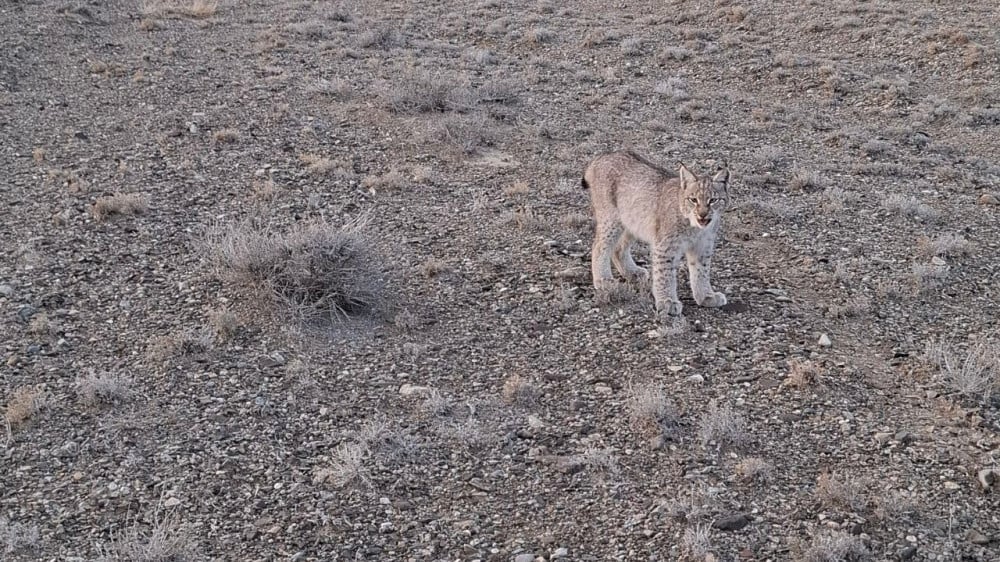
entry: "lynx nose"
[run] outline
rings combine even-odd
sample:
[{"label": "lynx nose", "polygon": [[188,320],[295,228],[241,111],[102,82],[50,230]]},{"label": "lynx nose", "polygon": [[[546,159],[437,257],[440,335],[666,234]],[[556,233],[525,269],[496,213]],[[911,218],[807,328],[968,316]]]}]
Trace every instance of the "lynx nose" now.
[{"label": "lynx nose", "polygon": [[698,223],[703,227],[708,225],[711,221],[711,216],[699,216],[698,219]]}]

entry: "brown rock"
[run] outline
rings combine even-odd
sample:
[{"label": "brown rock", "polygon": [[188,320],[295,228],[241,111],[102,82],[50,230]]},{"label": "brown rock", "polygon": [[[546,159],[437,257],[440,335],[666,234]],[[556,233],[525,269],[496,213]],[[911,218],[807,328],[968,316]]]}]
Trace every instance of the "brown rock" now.
[{"label": "brown rock", "polygon": [[979,198],[977,202],[980,205],[984,205],[993,206],[1000,205],[1000,199],[995,195],[991,193],[983,193]]}]

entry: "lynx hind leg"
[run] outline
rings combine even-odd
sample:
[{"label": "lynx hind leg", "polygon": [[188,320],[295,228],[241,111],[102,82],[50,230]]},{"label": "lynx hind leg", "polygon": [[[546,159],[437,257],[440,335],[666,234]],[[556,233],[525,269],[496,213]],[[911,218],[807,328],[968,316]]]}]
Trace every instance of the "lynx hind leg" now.
[{"label": "lynx hind leg", "polygon": [[596,228],[592,250],[592,258],[591,263],[593,284],[596,289],[613,283],[613,277],[612,262],[616,245],[623,234],[624,230],[620,222],[616,221],[602,222],[598,221]]},{"label": "lynx hind leg", "polygon": [[613,258],[613,262],[619,273],[629,281],[638,282],[644,282],[649,278],[649,274],[648,270],[637,265],[634,261],[632,254],[632,248],[635,241],[633,237],[626,232],[622,234],[616,246]]},{"label": "lynx hind leg", "polygon": [[727,299],[724,294],[713,289],[710,280],[712,253],[711,249],[699,248],[693,248],[687,251],[687,258],[690,277],[690,283],[695,301],[702,307],[720,307],[727,304]]}]

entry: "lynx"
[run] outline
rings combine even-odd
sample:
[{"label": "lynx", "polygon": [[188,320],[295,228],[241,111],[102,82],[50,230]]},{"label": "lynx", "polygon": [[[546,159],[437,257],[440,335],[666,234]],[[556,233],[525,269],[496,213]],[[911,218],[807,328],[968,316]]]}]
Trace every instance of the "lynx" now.
[{"label": "lynx", "polygon": [[634,263],[631,251],[635,239],[649,244],[652,264],[652,289],[657,311],[662,315],[679,316],[683,309],[677,295],[677,272],[682,256],[686,255],[694,300],[703,307],[720,307],[727,303],[726,295],[712,289],[710,281],[711,260],[728,194],[729,169],[724,168],[711,177],[696,175],[681,163],[676,175],[631,151],[620,151],[597,156],[585,169],[582,186],[589,189],[596,225],[592,254],[592,277],[596,289],[613,282],[612,264],[627,279],[643,281],[648,278],[648,271]]}]

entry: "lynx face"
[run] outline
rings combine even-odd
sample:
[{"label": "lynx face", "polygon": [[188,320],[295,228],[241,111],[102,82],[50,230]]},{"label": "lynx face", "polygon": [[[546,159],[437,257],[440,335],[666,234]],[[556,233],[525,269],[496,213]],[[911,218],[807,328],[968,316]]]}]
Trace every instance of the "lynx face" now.
[{"label": "lynx face", "polygon": [[681,209],[693,228],[704,229],[717,222],[719,218],[726,208],[729,173],[727,169],[721,170],[714,176],[710,178],[704,177],[699,178],[682,165],[680,169],[680,174],[682,185],[682,193]]}]

